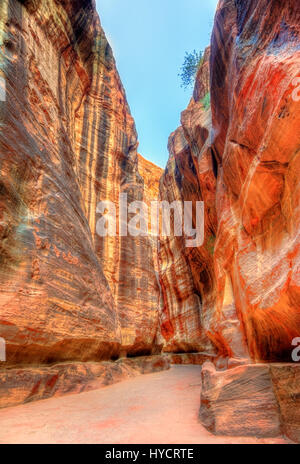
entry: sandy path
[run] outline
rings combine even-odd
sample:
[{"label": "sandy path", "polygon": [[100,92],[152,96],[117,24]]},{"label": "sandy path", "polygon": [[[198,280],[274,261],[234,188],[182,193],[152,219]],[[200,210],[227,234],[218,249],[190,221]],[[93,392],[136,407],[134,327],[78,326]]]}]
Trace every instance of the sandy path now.
[{"label": "sandy path", "polygon": [[71,443],[156,444],[233,443],[283,443],[282,439],[272,439],[260,440],[248,438],[240,438],[216,437],[206,431],[197,420],[200,396],[199,377],[201,368],[197,366],[174,366],[168,371],[140,376],[105,388],[100,390],[50,399],[15,407],[0,410],[0,443]]}]

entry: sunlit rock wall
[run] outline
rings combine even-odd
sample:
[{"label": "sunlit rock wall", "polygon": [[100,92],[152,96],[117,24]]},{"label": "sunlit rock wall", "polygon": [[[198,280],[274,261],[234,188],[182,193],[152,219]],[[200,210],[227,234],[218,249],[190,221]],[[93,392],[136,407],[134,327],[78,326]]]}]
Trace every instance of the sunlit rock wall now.
[{"label": "sunlit rock wall", "polygon": [[219,3],[212,39],[211,62],[211,90],[213,137],[213,149],[218,162],[218,173],[216,202],[218,218],[218,232],[215,250],[215,267],[218,292],[217,304],[211,320],[211,331],[214,338],[222,340],[229,356],[241,354],[234,342],[238,337],[223,330],[219,322],[227,312],[228,294],[231,304],[237,313],[236,332],[242,332],[245,349],[254,360],[291,360],[292,340],[300,333],[299,228],[299,143],[300,107],[295,78],[300,77],[300,41],[299,32],[300,4],[295,0],[280,2],[276,0],[234,1],[225,0]]},{"label": "sunlit rock wall", "polygon": [[[199,350],[208,346],[203,334],[208,337],[221,357],[271,361],[291,361],[292,340],[300,334],[299,243],[299,199],[300,47],[299,31],[300,5],[296,0],[279,1],[253,0],[220,0],[217,10],[210,51],[210,76],[208,80],[208,56],[201,66],[196,81],[194,95],[188,108],[182,115],[182,126],[169,138],[170,157],[160,188],[161,197],[182,200],[196,199],[205,201],[205,241],[202,247],[189,250],[184,247],[182,240],[175,237],[161,240],[161,269],[160,276],[163,295],[161,330],[166,350]],[[209,90],[211,95],[211,109],[203,109],[208,99],[201,100]]]},{"label": "sunlit rock wall", "polygon": [[5,101],[0,102],[0,193],[1,197],[0,334],[6,341],[7,363],[46,363],[64,360],[96,360],[113,358],[125,353],[137,354],[152,351],[157,327],[157,282],[154,269],[152,245],[147,238],[100,238],[96,233],[97,220],[96,207],[99,201],[108,200],[118,203],[119,192],[127,192],[129,201],[144,198],[144,182],[138,171],[136,130],[110,47],[101,28],[94,1],[2,0],[0,7],[0,78],[5,87]]}]

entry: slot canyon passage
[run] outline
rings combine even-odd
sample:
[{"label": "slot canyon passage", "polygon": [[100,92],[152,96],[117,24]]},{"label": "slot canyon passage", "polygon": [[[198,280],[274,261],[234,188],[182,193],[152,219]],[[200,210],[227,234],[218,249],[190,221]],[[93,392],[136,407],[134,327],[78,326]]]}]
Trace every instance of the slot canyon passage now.
[{"label": "slot canyon passage", "polygon": [[[0,439],[2,443],[93,440],[97,444],[151,439],[150,429],[173,443],[300,442],[300,367],[292,358],[294,338],[300,338],[300,184],[298,180],[300,165],[300,4],[298,0],[219,0],[211,40],[198,71],[191,101],[181,116],[181,125],[169,138],[169,160],[164,171],[138,154],[138,137],[110,45],[101,26],[94,0],[2,0],[0,4],[0,80],[5,94],[0,103],[0,250],[0,337],[5,343],[6,360],[0,363]],[[204,242],[200,247],[186,248],[185,237],[159,235],[101,237],[96,233],[98,201],[118,202],[120,193],[127,193],[129,201],[204,201]],[[81,433],[87,420],[89,437]],[[162,429],[169,427],[167,439]]]}]

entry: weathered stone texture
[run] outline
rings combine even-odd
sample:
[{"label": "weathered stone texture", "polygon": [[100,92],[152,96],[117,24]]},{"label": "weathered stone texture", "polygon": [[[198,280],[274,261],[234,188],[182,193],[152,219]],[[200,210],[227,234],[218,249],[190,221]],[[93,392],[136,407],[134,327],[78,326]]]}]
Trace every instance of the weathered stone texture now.
[{"label": "weathered stone texture", "polygon": [[209,49],[206,49],[203,63],[198,72],[194,94],[187,110],[181,114],[182,125],[170,136],[169,143],[170,157],[163,177],[160,184],[160,200],[169,202],[178,201],[191,201],[194,206],[196,201],[205,201],[205,241],[202,247],[194,248],[186,248],[186,236],[177,237],[173,234],[169,237],[160,236],[160,248],[159,252],[160,266],[160,282],[162,291],[161,308],[161,332],[165,351],[175,352],[212,350],[212,346],[205,333],[205,314],[202,308],[214,306],[215,296],[214,290],[215,286],[213,268],[213,253],[216,230],[216,212],[214,203],[216,183],[209,139],[209,133],[211,125],[211,118],[210,109],[205,104],[204,100],[209,91]]},{"label": "weathered stone texture", "polygon": [[211,83],[213,146],[219,169],[216,200],[218,219],[218,233],[215,250],[215,265],[218,293],[217,304],[212,317],[212,337],[222,339],[229,355],[237,354],[237,349],[232,340],[218,323],[219,315],[227,312],[223,295],[229,285],[232,304],[236,311],[236,329],[242,332],[245,345],[252,359],[270,361],[291,361],[291,343],[293,338],[299,335],[300,325],[299,274],[299,183],[297,179],[299,168],[299,142],[300,106],[293,96],[294,89],[293,81],[299,74],[300,58],[299,45],[300,41],[299,32],[300,4],[293,0],[284,2],[259,0],[234,2],[226,0],[219,3],[212,40],[211,61]]},{"label": "weathered stone texture", "polygon": [[218,435],[268,437],[284,435],[296,442],[300,442],[299,385],[300,368],[297,364],[284,363],[247,364],[223,371],[217,371],[212,363],[206,362],[203,366],[201,376],[202,380],[201,403],[199,418],[209,431]]},{"label": "weathered stone texture", "polygon": [[149,356],[145,357],[137,357],[129,359],[122,358],[114,362],[109,361],[97,362],[86,362],[58,363],[52,366],[46,366],[22,367],[12,369],[0,370],[0,408],[8,407],[52,397],[78,393],[85,391],[96,390],[112,384],[138,375],[161,371],[169,369],[169,362],[164,356]]},{"label": "weathered stone texture", "polygon": [[0,46],[1,74],[6,86],[6,100],[0,103],[0,198],[1,208],[0,334],[6,341],[7,363],[46,363],[65,360],[79,361],[109,359],[125,352],[133,354],[150,353],[153,347],[158,322],[157,303],[158,286],[153,263],[152,243],[146,237],[100,238],[96,233],[97,216],[96,207],[99,201],[109,200],[118,203],[120,192],[128,193],[128,201],[144,199],[144,182],[138,171],[137,135],[111,50],[100,24],[93,1],[33,1],[3,0],[1,4]]},{"label": "weathered stone texture", "polygon": [[[284,2],[261,0],[221,0],[218,5],[210,48],[198,72],[194,94],[188,109],[182,113],[182,125],[169,140],[170,158],[160,186],[160,196],[170,200],[203,200],[205,204],[205,240],[203,246],[190,250],[185,248],[183,239],[173,236],[161,240],[160,258],[161,262],[160,278],[163,296],[161,330],[165,351],[209,351],[218,353],[213,363],[203,368],[202,379],[201,418],[207,428],[217,434],[274,436],[284,433],[299,442],[298,385],[299,365],[289,365],[293,348],[292,341],[300,333],[299,266],[299,142],[300,110],[299,97],[300,69],[299,34],[300,4],[294,0]],[[210,109],[204,97],[209,90],[211,97]],[[206,77],[210,60],[210,80]]]},{"label": "weathered stone texture", "polygon": [[[259,0],[247,1],[220,0],[217,10],[210,51],[210,86],[207,77],[208,50],[197,77],[194,95],[188,108],[182,115],[182,126],[169,138],[170,158],[159,190],[164,198],[184,200],[205,200],[205,243],[197,249],[187,250],[180,239],[174,236],[161,242],[161,284],[164,297],[162,312],[162,332],[166,349],[200,350],[209,348],[202,334],[209,338],[222,358],[238,358],[259,361],[291,361],[292,339],[299,336],[300,324],[299,275],[299,143],[300,109],[295,78],[300,77],[299,26],[300,4],[293,0],[285,2]],[[207,99],[201,100],[209,90],[211,95],[211,110],[202,108]]]}]

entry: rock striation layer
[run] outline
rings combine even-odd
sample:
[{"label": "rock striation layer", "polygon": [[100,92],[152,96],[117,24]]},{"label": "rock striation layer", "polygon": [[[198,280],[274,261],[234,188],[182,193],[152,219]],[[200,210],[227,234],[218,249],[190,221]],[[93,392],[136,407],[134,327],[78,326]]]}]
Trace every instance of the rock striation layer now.
[{"label": "rock striation layer", "polygon": [[0,408],[9,407],[24,403],[45,399],[56,396],[79,393],[86,391],[97,390],[104,387],[127,379],[138,375],[161,371],[169,369],[169,360],[161,356],[148,356],[146,357],[122,358],[114,362],[109,361],[95,362],[73,362],[57,363],[51,366],[16,367],[12,369],[6,369],[0,370]]},{"label": "rock striation layer", "polygon": [[182,124],[169,138],[169,149],[170,155],[166,169],[160,183],[160,201],[177,202],[191,201],[195,206],[196,201],[205,201],[205,241],[202,247],[189,248],[185,246],[186,235],[175,237],[173,228],[171,236],[160,236],[159,258],[160,262],[160,281],[162,293],[161,304],[161,334],[165,351],[176,352],[203,351],[207,350],[214,351],[212,345],[205,332],[202,308],[213,309],[215,300],[215,282],[213,268],[213,254],[217,225],[215,200],[216,180],[214,170],[214,161],[211,154],[210,138],[211,118],[210,105],[206,102],[209,98],[209,66],[210,48],[205,53],[203,62],[198,72],[194,93],[188,108],[182,114],[181,120]]},{"label": "rock striation layer", "polygon": [[217,9],[211,43],[198,72],[193,98],[181,118],[182,125],[171,136],[169,142],[170,158],[160,185],[160,196],[171,201],[204,201],[204,241],[203,246],[187,249],[181,236],[161,237],[160,258],[160,279],[163,297],[161,311],[161,332],[164,351],[202,351],[218,355],[203,369],[200,419],[214,433],[274,436],[283,432],[296,441],[300,441],[297,407],[299,366],[288,364],[292,361],[293,341],[300,333],[300,273],[299,198],[300,56],[300,3],[294,0],[284,2],[261,0],[220,0]]},{"label": "rock striation layer", "polygon": [[[299,335],[300,326],[299,273],[299,184],[297,177],[299,158],[299,129],[300,125],[299,84],[300,80],[299,23],[300,7],[298,2],[290,0],[283,5],[276,1],[221,0],[217,9],[211,45],[198,72],[194,94],[188,109],[182,113],[182,125],[169,140],[170,157],[160,188],[161,197],[173,200],[203,200],[205,204],[205,240],[201,248],[185,249],[182,239],[174,236],[161,240],[161,285],[164,297],[161,330],[166,350],[207,350],[212,342],[220,357],[246,359],[256,361],[291,361],[292,340]],[[211,105],[205,94],[210,92]]]},{"label": "rock striation layer", "polygon": [[217,435],[244,436],[269,437],[277,437],[283,434],[296,442],[300,442],[299,386],[300,370],[298,364],[283,363],[247,364],[223,371],[217,371],[211,362],[206,362],[203,366],[201,374],[202,378],[201,404],[199,418],[208,430]]},{"label": "rock striation layer", "polygon": [[108,200],[115,203],[119,218],[119,193],[127,193],[129,201],[144,199],[146,187],[139,171],[138,144],[135,126],[116,67],[111,48],[101,27],[93,0],[59,2],[52,0],[2,0],[0,7],[0,78],[6,95],[0,103],[0,231],[1,235],[0,296],[0,336],[5,339],[7,362],[0,367],[18,364],[43,364],[65,361],[99,361],[125,355],[149,354],[154,350],[158,319],[158,286],[153,261],[152,241],[147,237],[100,237],[97,233],[97,222],[102,216],[96,212],[98,202]]},{"label": "rock striation layer", "polygon": [[[250,358],[256,361],[291,361],[291,341],[299,335],[300,326],[299,235],[299,184],[297,177],[299,166],[299,143],[300,109],[295,78],[299,77],[300,57],[299,2],[292,0],[285,2],[258,0],[252,2],[227,0],[219,2],[212,39],[211,60],[211,91],[213,138],[213,150],[218,163],[218,171],[216,201],[218,220],[218,232],[215,249],[215,265],[218,294],[216,307],[212,315],[209,329],[213,339],[221,340],[226,355],[241,355],[238,332],[242,333],[243,355],[249,353]],[[224,330],[220,323],[225,315],[231,313],[231,328]]]}]

